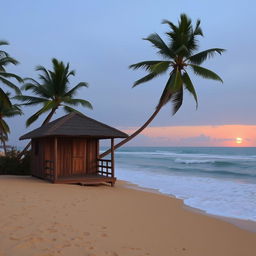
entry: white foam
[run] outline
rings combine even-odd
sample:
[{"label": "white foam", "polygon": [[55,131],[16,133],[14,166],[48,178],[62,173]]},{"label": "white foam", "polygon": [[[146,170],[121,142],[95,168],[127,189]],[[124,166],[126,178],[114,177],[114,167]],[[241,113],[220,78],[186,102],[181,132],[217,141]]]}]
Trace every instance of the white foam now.
[{"label": "white foam", "polygon": [[256,156],[252,155],[251,156],[235,155],[223,155],[211,154],[191,153],[180,153],[168,151],[157,151],[153,152],[141,151],[117,151],[116,154],[121,155],[129,155],[150,156],[154,155],[160,157],[175,157],[184,158],[182,157],[189,158],[193,158],[206,159],[204,158],[213,159],[220,159],[235,160],[254,161],[256,160]]},{"label": "white foam", "polygon": [[183,159],[177,158],[179,159],[175,159],[174,162],[178,163],[189,164],[199,164],[210,163],[214,163],[217,161],[211,160],[203,160],[187,159]]},{"label": "white foam", "polygon": [[127,170],[122,168],[117,170],[117,178],[125,180],[143,187],[148,188],[156,189],[165,194],[173,195],[183,200],[186,205],[203,210],[208,213],[216,215],[256,221],[256,184],[249,184],[236,181],[226,180],[222,180],[214,178],[189,176],[181,176],[173,175],[157,172],[150,172],[139,170],[135,170],[131,169]]}]

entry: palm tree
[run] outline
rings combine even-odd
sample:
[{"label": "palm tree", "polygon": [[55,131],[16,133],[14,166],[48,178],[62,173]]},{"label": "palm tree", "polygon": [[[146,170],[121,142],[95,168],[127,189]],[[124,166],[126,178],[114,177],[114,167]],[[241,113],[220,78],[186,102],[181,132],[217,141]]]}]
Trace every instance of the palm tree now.
[{"label": "palm tree", "polygon": [[[0,101],[0,139],[2,143],[5,155],[6,155],[7,150],[6,147],[6,143],[5,143],[8,139],[8,134],[10,133],[10,129],[7,123],[4,119],[18,115],[22,115],[22,112],[18,104],[12,104],[11,107],[5,105],[3,101]],[[9,98],[9,93],[6,93],[7,97]]]},{"label": "palm tree", "polygon": [[[18,95],[14,98],[23,102],[25,102],[21,105],[31,106],[38,105],[44,105],[37,112],[27,119],[26,123],[27,127],[35,121],[44,113],[49,112],[42,125],[43,125],[49,122],[57,109],[61,106],[67,112],[71,112],[75,111],[77,112],[79,111],[71,107],[80,105],[92,109],[92,105],[89,101],[82,99],[78,99],[74,98],[75,95],[80,88],[84,87],[88,87],[88,84],[84,82],[79,83],[70,90],[69,83],[69,76],[75,76],[75,70],[69,70],[69,63],[65,66],[63,62],[53,58],[52,61],[53,67],[53,71],[49,70],[42,66],[37,66],[36,71],[42,72],[39,76],[40,83],[35,80],[31,78],[24,79],[28,82],[23,85],[22,89],[32,91],[35,96],[23,95]],[[20,156],[21,157],[31,144],[29,143],[21,153]]]},{"label": "palm tree", "polygon": [[[173,115],[178,111],[182,104],[183,100],[183,94],[184,90],[188,90],[193,96],[195,100],[197,109],[198,101],[196,91],[188,73],[188,69],[192,70],[194,74],[207,79],[212,79],[217,81],[224,82],[217,74],[210,70],[200,66],[207,58],[212,57],[217,53],[222,54],[225,49],[214,48],[195,53],[199,47],[197,38],[204,35],[203,34],[200,24],[200,20],[197,20],[195,27],[193,28],[191,21],[185,14],[181,14],[178,25],[174,25],[171,21],[165,20],[161,23],[169,25],[170,29],[166,34],[168,39],[168,43],[165,43],[159,35],[155,33],[144,39],[150,42],[158,50],[158,54],[164,59],[162,60],[145,61],[134,64],[129,67],[135,70],[141,68],[147,70],[148,74],[135,82],[133,87],[149,81],[167,72],[168,72],[168,79],[164,89],[154,112],[148,120],[140,128],[127,138],[115,145],[114,149],[118,148],[129,141],[137,135],[149,125],[164,105],[170,102],[173,104]],[[104,157],[112,151],[108,150],[99,156]]]},{"label": "palm tree", "polygon": [[[19,82],[23,82],[22,78],[12,73],[10,73],[6,72],[5,66],[9,65],[7,64],[12,64],[17,65],[18,63],[18,61],[11,57],[10,57],[8,53],[2,50],[0,50],[0,82],[5,85],[14,90],[16,94],[20,94],[20,89],[14,84],[9,80],[9,78],[13,78],[17,80]],[[3,103],[6,107],[7,106],[11,107],[11,103],[9,98],[2,88],[0,88],[0,99]],[[7,45],[8,45],[8,42],[6,41],[0,41],[0,46]]]}]

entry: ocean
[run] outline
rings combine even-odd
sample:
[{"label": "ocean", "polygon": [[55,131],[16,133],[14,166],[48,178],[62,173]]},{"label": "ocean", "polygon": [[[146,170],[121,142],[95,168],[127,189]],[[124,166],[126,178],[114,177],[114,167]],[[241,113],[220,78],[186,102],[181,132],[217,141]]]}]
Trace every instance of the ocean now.
[{"label": "ocean", "polygon": [[162,193],[179,198],[184,200],[185,205],[202,210],[209,214],[228,217],[256,221],[256,148],[209,148],[187,147],[125,147],[116,151],[116,174],[117,178],[133,183],[145,188],[155,189]]}]

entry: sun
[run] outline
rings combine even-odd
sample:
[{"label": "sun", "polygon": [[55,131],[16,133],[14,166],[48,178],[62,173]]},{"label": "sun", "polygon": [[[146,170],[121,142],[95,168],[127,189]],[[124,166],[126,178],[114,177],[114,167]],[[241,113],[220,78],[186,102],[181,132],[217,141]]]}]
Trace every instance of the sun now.
[{"label": "sun", "polygon": [[243,139],[239,137],[236,138],[236,143],[239,144],[241,144],[243,141]]}]

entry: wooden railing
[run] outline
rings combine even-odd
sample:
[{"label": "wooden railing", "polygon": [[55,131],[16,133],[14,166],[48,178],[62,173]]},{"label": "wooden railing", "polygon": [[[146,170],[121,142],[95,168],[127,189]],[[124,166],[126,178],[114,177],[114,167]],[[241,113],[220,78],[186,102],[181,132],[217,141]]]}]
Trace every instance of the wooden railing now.
[{"label": "wooden railing", "polygon": [[113,177],[113,169],[112,169],[113,167],[112,162],[111,160],[103,159],[97,159],[97,173],[100,175],[108,177]]},{"label": "wooden railing", "polygon": [[44,168],[44,172],[45,178],[52,180],[54,179],[54,161],[50,160],[45,160]]}]

